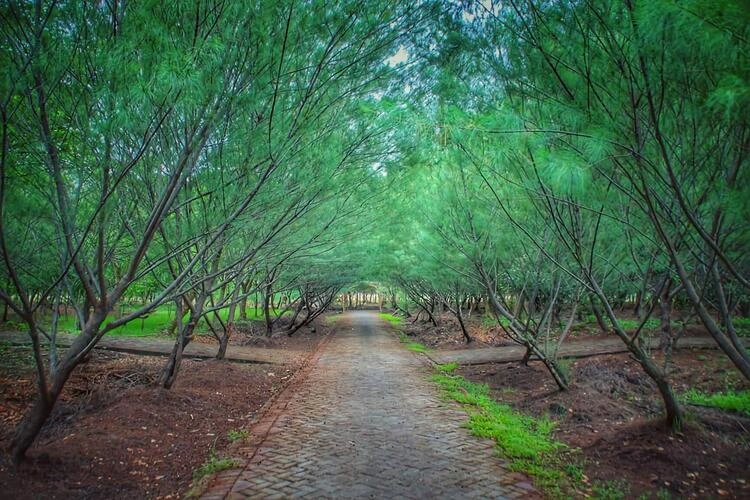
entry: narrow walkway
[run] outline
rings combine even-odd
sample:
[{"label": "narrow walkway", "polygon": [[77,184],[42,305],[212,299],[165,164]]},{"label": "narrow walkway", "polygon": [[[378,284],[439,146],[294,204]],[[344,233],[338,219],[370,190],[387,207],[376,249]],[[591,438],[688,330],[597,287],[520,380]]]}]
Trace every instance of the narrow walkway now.
[{"label": "narrow walkway", "polygon": [[524,477],[509,471],[496,453],[493,442],[472,437],[462,426],[467,415],[455,405],[442,399],[419,358],[401,346],[395,336],[387,333],[375,312],[349,312],[342,322],[337,334],[322,347],[307,369],[303,369],[298,382],[287,389],[252,430],[254,442],[241,451],[244,456],[244,469],[220,473],[204,498],[215,499],[311,497],[316,498],[513,498],[539,496]]},{"label": "narrow walkway", "polygon": [[[142,355],[166,356],[170,354],[174,345],[174,340],[169,339],[108,336],[104,336],[97,345],[95,349],[99,349]],[[249,363],[282,364],[299,361],[305,355],[305,351],[294,351],[282,349],[252,347],[233,345],[229,345],[224,359],[231,361]],[[215,357],[218,349],[218,344],[207,344],[192,342],[186,347],[183,356],[187,358],[199,358],[210,359]],[[11,332],[0,332],[0,341],[4,341],[19,345],[25,345],[30,344],[29,336],[25,333]],[[67,334],[57,334],[57,345],[61,347],[69,347],[76,336]]]}]

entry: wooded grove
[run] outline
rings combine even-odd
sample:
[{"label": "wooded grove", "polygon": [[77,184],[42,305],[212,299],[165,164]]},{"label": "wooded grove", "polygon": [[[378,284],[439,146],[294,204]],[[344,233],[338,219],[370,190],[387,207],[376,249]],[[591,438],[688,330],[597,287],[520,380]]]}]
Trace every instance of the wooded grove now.
[{"label": "wooded grove", "polygon": [[[439,322],[441,313],[454,315],[466,344],[473,341],[467,320],[481,316],[526,350],[525,362],[538,359],[561,392],[576,381],[559,353],[575,324],[588,321],[619,339],[658,391],[668,427],[681,429],[685,410],[674,389],[672,349],[691,324],[705,330],[741,377],[750,381],[750,358],[740,325],[750,314],[750,10],[744,0],[417,1],[305,1],[209,0],[166,2],[5,1],[0,5],[0,135],[0,293],[6,326],[27,332],[36,365],[36,399],[16,428],[9,454],[18,465],[50,416],[70,376],[105,336],[169,309],[168,336],[175,344],[156,383],[168,390],[178,377],[184,349],[199,336],[213,337],[218,359],[224,357],[237,324],[255,314],[260,336],[293,335],[330,308],[350,308],[377,296],[379,305],[413,321]],[[56,336],[63,330],[78,334],[70,347],[59,348]],[[649,330],[657,332],[659,358],[643,340]]]}]

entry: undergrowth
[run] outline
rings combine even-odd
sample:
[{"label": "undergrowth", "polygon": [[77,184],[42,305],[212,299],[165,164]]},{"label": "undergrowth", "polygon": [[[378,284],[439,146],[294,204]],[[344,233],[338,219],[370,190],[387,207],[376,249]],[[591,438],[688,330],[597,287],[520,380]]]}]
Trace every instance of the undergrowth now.
[{"label": "undergrowth", "polygon": [[432,380],[438,384],[449,397],[465,406],[469,417],[466,427],[476,436],[493,439],[504,456],[511,460],[511,468],[534,477],[537,484],[551,497],[565,497],[567,490],[581,485],[583,475],[581,467],[571,463],[571,452],[567,446],[553,438],[554,423],[547,417],[537,419],[523,414],[506,405],[497,401],[491,396],[487,385],[470,382],[460,376],[448,375],[439,365],[438,370],[444,372],[433,375]]},{"label": "undergrowth", "polygon": [[414,352],[421,353],[426,353],[430,351],[428,347],[420,343],[413,341],[402,331],[397,327],[402,323],[403,319],[388,313],[379,313],[380,317],[388,321],[393,326],[399,337],[400,341],[404,344],[406,348]]},{"label": "undergrowth", "polygon": [[414,352],[421,353],[425,353],[429,351],[429,348],[422,344],[411,340],[407,335],[402,332],[398,332],[400,341],[404,344],[406,348]]},{"label": "undergrowth", "polygon": [[684,399],[689,403],[702,406],[712,407],[725,410],[743,413],[750,416],[750,390],[742,391],[729,391],[721,393],[707,394],[699,391],[695,389],[691,389],[683,395]]},{"label": "undergrowth", "polygon": [[411,341],[407,341],[405,347],[406,345],[406,348],[414,352],[421,353],[425,353],[429,351],[429,349],[424,345],[420,343]]},{"label": "undergrowth", "polygon": [[435,368],[439,371],[448,374],[448,373],[452,373],[458,368],[458,364],[455,362],[452,362],[444,364],[439,364],[435,365]]},{"label": "undergrowth", "polygon": [[389,313],[380,312],[382,313],[379,313],[380,318],[385,320],[389,322],[392,326],[396,327],[400,326],[403,321],[403,319],[399,317]]},{"label": "undergrowth", "polygon": [[213,474],[235,467],[237,463],[234,459],[228,458],[219,458],[213,449],[210,454],[209,459],[193,472],[193,477],[194,481],[198,481],[204,477]]},{"label": "undergrowth", "polygon": [[227,435],[227,439],[231,442],[235,442],[243,439],[249,436],[249,431],[246,429],[239,429],[237,430],[232,430],[228,431]]}]

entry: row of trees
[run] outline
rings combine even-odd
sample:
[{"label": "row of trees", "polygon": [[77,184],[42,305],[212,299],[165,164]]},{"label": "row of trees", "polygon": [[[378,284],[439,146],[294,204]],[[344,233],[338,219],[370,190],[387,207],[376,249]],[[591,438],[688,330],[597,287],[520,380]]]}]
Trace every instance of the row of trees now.
[{"label": "row of trees", "polygon": [[[528,2],[424,2],[412,7],[399,2],[280,2],[209,0],[188,3],[35,1],[0,5],[0,62],[6,70],[0,78],[0,300],[27,326],[37,365],[38,398],[19,426],[10,454],[18,463],[45,422],[72,372],[105,334],[168,303],[176,307],[175,346],[159,382],[170,388],[199,322],[207,320],[224,353],[234,320],[255,293],[262,295],[268,333],[274,329],[272,297],[283,292],[293,319],[288,333],[321,313],[347,284],[373,280],[390,283],[389,301],[409,311],[396,297],[408,296],[421,317],[433,318],[437,307],[453,311],[461,325],[481,298],[510,337],[543,362],[561,389],[571,382],[556,353],[577,316],[590,313],[618,335],[660,389],[670,426],[679,427],[682,417],[666,371],[638,342],[650,317],[659,314],[665,340],[673,341],[673,305],[700,320],[741,373],[750,380],[750,360],[733,324],[736,313],[748,314],[748,256],[750,117],[749,13],[740,0]],[[82,331],[70,349],[58,354],[55,339],[59,310],[75,309]],[[635,330],[623,328],[619,307],[634,299],[642,322]],[[385,62],[397,52],[409,54],[403,65]],[[111,312],[125,302],[135,307],[113,318]]]},{"label": "row of trees", "polygon": [[[37,365],[38,397],[20,424],[11,446],[11,458],[18,464],[41,429],[73,370],[107,333],[170,302],[176,306],[176,343],[159,383],[170,388],[179,371],[181,355],[202,318],[221,326],[218,310],[229,308],[229,323],[250,294],[297,289],[293,329],[302,309],[310,321],[350,277],[345,253],[331,258],[331,249],[348,240],[367,218],[360,217],[369,200],[383,189],[381,177],[373,166],[384,153],[383,128],[372,108],[395,74],[385,60],[397,50],[401,36],[418,28],[423,14],[398,2],[377,3],[354,0],[332,6],[326,2],[203,0],[195,2],[76,2],[41,1],[4,3],[0,7],[0,63],[5,70],[0,78],[0,254],[2,258],[0,298],[27,327]],[[75,310],[82,329],[71,347],[58,355],[55,341],[57,313],[62,305]],[[138,303],[135,309],[113,319],[109,314],[123,301]],[[223,355],[232,328],[218,328],[216,335]],[[50,325],[43,320],[46,308],[55,311]]]},{"label": "row of trees", "polygon": [[[682,316],[699,321],[745,378],[750,379],[750,358],[737,333],[733,320],[750,306],[749,273],[750,218],[748,165],[750,153],[750,64],[750,14],[742,2],[596,1],[539,3],[514,0],[507,2],[481,2],[444,8],[441,24],[429,40],[415,39],[411,49],[426,67],[412,83],[415,104],[398,118],[418,136],[402,160],[412,168],[403,177],[404,194],[391,227],[414,240],[393,250],[391,280],[403,289],[417,308],[428,313],[437,302],[467,308],[466,297],[481,295],[509,336],[541,360],[561,390],[569,384],[569,375],[557,359],[557,352],[578,315],[591,314],[618,336],[659,389],[669,425],[679,429],[683,417],[665,365],[658,363],[640,341],[649,318],[659,317],[667,353],[676,335],[672,323],[676,303]],[[622,327],[621,306],[633,301],[641,324],[633,330]]]}]

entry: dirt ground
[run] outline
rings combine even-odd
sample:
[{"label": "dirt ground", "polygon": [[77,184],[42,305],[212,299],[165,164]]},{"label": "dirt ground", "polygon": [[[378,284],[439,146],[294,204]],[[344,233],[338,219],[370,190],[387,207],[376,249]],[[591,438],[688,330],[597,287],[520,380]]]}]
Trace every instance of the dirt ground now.
[{"label": "dirt ground", "polygon": [[[467,345],[461,332],[459,324],[455,316],[449,313],[441,313],[436,315],[438,326],[433,325],[425,320],[424,316],[418,321],[414,322],[414,317],[404,320],[401,329],[413,340],[431,348],[445,350],[450,350],[471,348],[496,347],[516,344],[508,338],[503,328],[487,317],[483,318],[481,313],[475,311],[470,318],[465,318],[466,327],[473,341]],[[582,323],[574,325],[566,340],[594,340],[602,338],[611,337],[611,333],[602,332],[595,324]],[[689,323],[684,332],[685,336],[697,337],[709,335],[703,327],[693,323]],[[634,321],[636,320],[631,311],[618,311],[618,318]]]},{"label": "dirt ground", "polygon": [[400,328],[413,340],[431,348],[448,349],[456,349],[492,347],[512,344],[504,335],[500,327],[489,327],[481,325],[476,315],[467,321],[467,329],[472,340],[467,346],[458,322],[451,314],[438,315],[438,327],[423,321],[412,322],[412,319],[405,319]]},{"label": "dirt ground", "polygon": [[[549,415],[556,423],[556,438],[581,452],[588,482],[612,485],[629,499],[640,495],[709,498],[750,498],[750,418],[713,409],[685,405],[686,423],[681,433],[672,433],[661,423],[662,405],[654,387],[634,360],[626,354],[599,356],[575,360],[569,365],[575,381],[569,391],[559,392],[540,362],[532,362],[528,367],[515,363],[477,365],[458,368],[457,373],[473,381],[487,383],[497,399],[508,403],[525,413],[538,416]],[[729,386],[738,389],[748,389],[723,355],[716,351],[698,351],[682,350],[674,354],[672,376],[676,392],[681,393],[692,387],[707,391],[724,391]]]},{"label": "dirt ground", "polygon": [[[9,468],[4,455],[0,462],[1,497],[18,499],[29,498],[175,498],[184,495],[191,483],[194,470],[208,460],[212,449],[219,455],[229,442],[228,431],[238,431],[249,424],[266,401],[291,377],[298,366],[245,364],[211,360],[184,360],[182,370],[174,387],[170,391],[157,388],[152,384],[166,358],[93,351],[91,359],[77,369],[68,383],[51,420],[29,452],[27,461],[17,470]],[[30,355],[27,349],[5,346],[0,360],[0,447],[6,450],[15,425],[33,399],[33,371],[29,369]],[[270,347],[311,352],[328,330],[321,325],[315,333],[300,331],[298,335],[260,342]],[[235,343],[251,342],[246,336],[236,335]]]}]

